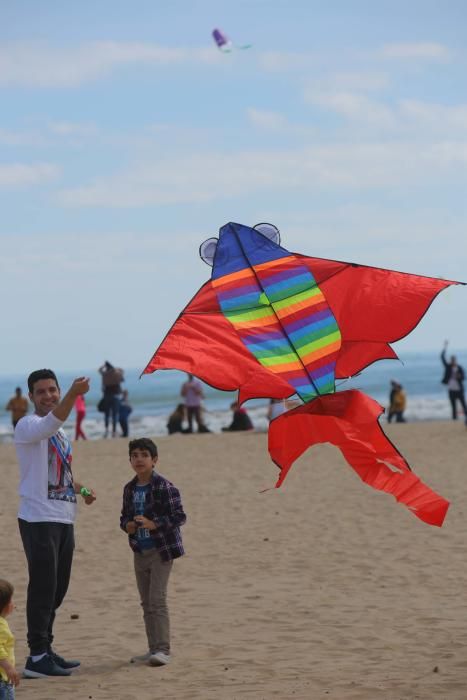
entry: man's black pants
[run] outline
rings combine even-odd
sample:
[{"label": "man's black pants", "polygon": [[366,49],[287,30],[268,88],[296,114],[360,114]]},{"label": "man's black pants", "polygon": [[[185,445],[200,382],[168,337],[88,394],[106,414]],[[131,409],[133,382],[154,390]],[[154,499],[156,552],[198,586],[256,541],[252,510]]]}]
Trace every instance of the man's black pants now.
[{"label": "man's black pants", "polygon": [[28,522],[19,518],[19,528],[28,564],[29,580],[27,595],[27,623],[28,631],[27,638],[31,656],[49,652],[53,641],[53,625],[56,611],[64,599],[69,584],[74,548],[74,529],[72,524],[49,522]]},{"label": "man's black pants", "polygon": [[463,391],[457,391],[449,390],[449,398],[451,403],[452,413],[452,419],[455,420],[457,419],[457,402],[458,400],[463,409],[465,417],[467,424],[467,410],[464,393]]}]

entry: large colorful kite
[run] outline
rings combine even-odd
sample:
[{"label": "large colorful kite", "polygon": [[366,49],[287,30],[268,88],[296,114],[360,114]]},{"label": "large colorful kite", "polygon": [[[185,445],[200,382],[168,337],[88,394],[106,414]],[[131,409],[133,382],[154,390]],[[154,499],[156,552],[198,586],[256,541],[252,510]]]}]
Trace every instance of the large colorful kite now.
[{"label": "large colorful kite", "polygon": [[143,375],[162,369],[179,369],[195,375],[216,388],[229,391],[238,390],[240,403],[255,398],[283,399],[297,394],[303,404],[275,418],[269,427],[269,453],[281,471],[275,487],[280,486],[294,461],[311,445],[326,442],[336,445],[362,480],[374,488],[391,494],[424,522],[441,527],[450,503],[427,487],[411,470],[407,462],[385,434],[378,420],[384,409],[375,401],[358,390],[336,391],[336,379],[349,378],[377,360],[398,357],[389,344],[406,336],[416,326],[440,291],[457,282],[290,253],[280,245],[280,232],[271,224],[260,224],[252,228],[233,222],[220,228],[219,238],[208,239],[200,248],[201,258],[212,266],[212,275],[182,312],[144,370]]}]

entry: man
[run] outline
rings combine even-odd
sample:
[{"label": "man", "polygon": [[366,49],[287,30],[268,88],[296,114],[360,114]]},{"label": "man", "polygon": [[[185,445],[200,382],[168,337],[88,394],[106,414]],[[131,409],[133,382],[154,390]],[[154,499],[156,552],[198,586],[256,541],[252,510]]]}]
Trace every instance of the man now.
[{"label": "man", "polygon": [[112,419],[112,437],[117,437],[116,427],[119,416],[120,404],[120,396],[122,393],[121,383],[124,382],[124,374],[122,369],[114,367],[110,362],[106,361],[98,370],[102,377],[102,387],[103,395],[101,403],[105,418],[105,432],[104,437],[108,438],[110,418]]},{"label": "man", "polygon": [[464,384],[465,374],[462,366],[458,365],[456,357],[452,355],[448,364],[446,357],[446,353],[449,341],[445,341],[443,350],[440,357],[444,367],[444,374],[441,382],[447,386],[449,399],[451,404],[452,414],[452,419],[457,421],[457,402],[459,401],[463,411],[466,425],[467,425],[467,410],[464,391]]},{"label": "man", "polygon": [[79,666],[79,661],[66,661],[52,649],[54,616],[67,591],[70,577],[74,546],[73,524],[76,510],[76,494],[81,494],[89,506],[95,499],[95,493],[74,481],[71,466],[72,459],[71,444],[61,427],[73,408],[76,398],[89,390],[89,379],[84,377],[76,378],[62,399],[56,375],[49,369],[42,369],[31,373],[28,379],[29,397],[34,406],[34,413],[19,420],[15,430],[15,443],[20,471],[20,502],[18,516],[20,532],[28,564],[29,580],[27,599],[27,638],[30,651],[24,670],[25,677],[70,676],[71,669]]},{"label": "man", "polygon": [[187,433],[193,433],[193,417],[196,421],[199,433],[211,432],[204,424],[202,417],[202,401],[204,395],[201,383],[196,379],[194,378],[193,374],[188,374],[188,378],[181,387],[181,396],[184,398],[188,423]]},{"label": "man", "polygon": [[22,396],[22,391],[20,387],[15,388],[15,396],[11,397],[6,406],[6,410],[11,412],[11,416],[13,428],[15,428],[17,423],[23,416],[27,414],[29,406],[28,402],[26,397]]}]

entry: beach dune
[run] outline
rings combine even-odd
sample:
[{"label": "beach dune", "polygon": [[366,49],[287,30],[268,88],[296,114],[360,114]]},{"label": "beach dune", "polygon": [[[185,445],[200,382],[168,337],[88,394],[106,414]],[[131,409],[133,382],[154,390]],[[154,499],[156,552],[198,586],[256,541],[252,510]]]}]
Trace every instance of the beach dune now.
[{"label": "beach dune", "polygon": [[[266,434],[182,435],[157,439],[160,455],[158,470],[180,488],[188,520],[183,531],[187,555],[175,563],[169,594],[174,661],[163,669],[129,665],[129,657],[145,651],[145,635],[132,566],[132,554],[119,525],[122,486],[132,477],[125,439],[75,443],[74,476],[97,492],[98,500],[91,508],[80,502],[76,530],[76,553],[70,589],[56,620],[56,648],[62,655],[81,659],[82,667],[68,679],[22,680],[17,697],[26,700],[147,700],[160,697],[176,700],[305,699],[366,700],[464,700],[467,696],[467,596],[466,592],[467,432],[462,424],[449,422],[392,425],[384,428],[425,483],[453,502],[442,529],[425,525],[391,497],[365,486],[335,448],[325,445],[313,448],[294,465],[281,489],[262,490],[274,485],[278,470],[268,459]],[[25,620],[27,572],[16,521],[18,472],[13,445],[1,445],[0,450],[2,481],[0,505],[3,539],[0,555],[0,576],[14,582],[17,609],[9,621],[17,639],[16,652],[19,667],[27,655]]]}]

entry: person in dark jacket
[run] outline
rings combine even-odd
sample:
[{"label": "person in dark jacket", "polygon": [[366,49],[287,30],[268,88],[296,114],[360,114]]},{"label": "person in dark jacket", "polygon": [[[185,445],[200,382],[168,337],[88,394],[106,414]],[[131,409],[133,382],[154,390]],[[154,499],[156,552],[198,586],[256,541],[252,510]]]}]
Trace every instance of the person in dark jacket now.
[{"label": "person in dark jacket", "polygon": [[253,425],[251,419],[247,413],[246,409],[242,408],[236,401],[231,404],[231,408],[233,412],[233,416],[232,421],[230,425],[222,428],[222,432],[233,431],[242,431],[253,430]]},{"label": "person in dark jacket", "polygon": [[467,426],[467,411],[465,399],[464,386],[465,373],[463,368],[458,364],[455,355],[451,356],[449,362],[446,360],[446,353],[449,341],[445,341],[444,347],[441,354],[441,358],[444,368],[442,383],[446,385],[448,389],[448,394],[452,410],[452,419],[457,420],[457,402],[459,402],[463,410],[466,424]]},{"label": "person in dark jacket", "polygon": [[170,415],[167,424],[167,429],[169,434],[180,433],[186,433],[190,430],[182,427],[186,416],[185,404],[178,404],[174,411]]},{"label": "person in dark jacket", "polygon": [[142,606],[148,644],[148,651],[140,656],[132,657],[131,662],[146,662],[154,666],[161,666],[170,663],[170,635],[169,616],[166,598],[168,583],[174,560],[184,554],[184,550],[180,530],[186,519],[178,489],[169,481],[154,471],[158,458],[158,450],[154,442],[148,438],[141,438],[130,441],[129,446],[130,464],[136,475],[124,488],[120,525],[121,529],[128,534],[129,543],[134,555],[134,566],[137,584]]},{"label": "person in dark jacket", "polygon": [[119,421],[120,427],[122,431],[122,437],[128,437],[129,433],[129,417],[132,412],[132,407],[129,402],[127,390],[123,390],[121,400],[119,406]]}]

